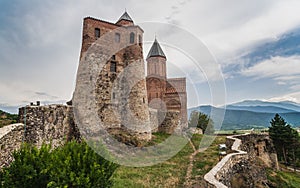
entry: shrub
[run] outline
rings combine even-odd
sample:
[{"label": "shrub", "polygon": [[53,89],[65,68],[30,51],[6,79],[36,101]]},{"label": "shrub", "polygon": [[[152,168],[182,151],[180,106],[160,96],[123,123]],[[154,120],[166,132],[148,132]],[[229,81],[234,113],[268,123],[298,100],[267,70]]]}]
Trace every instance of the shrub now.
[{"label": "shrub", "polygon": [[72,141],[63,146],[52,151],[50,146],[45,144],[39,149],[31,145],[24,144],[21,149],[13,154],[15,160],[9,167],[4,169],[0,174],[0,187],[58,187],[111,187],[112,185],[111,177],[113,173],[118,166],[117,165],[106,160],[92,150],[85,142],[79,143]]}]

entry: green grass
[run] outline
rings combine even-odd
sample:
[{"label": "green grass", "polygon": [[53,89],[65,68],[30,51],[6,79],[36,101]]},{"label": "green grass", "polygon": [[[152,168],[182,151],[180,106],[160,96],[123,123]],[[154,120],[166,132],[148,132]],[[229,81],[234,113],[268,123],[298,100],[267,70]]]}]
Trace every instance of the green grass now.
[{"label": "green grass", "polygon": [[192,173],[192,178],[199,182],[200,181],[202,181],[205,174],[208,173],[211,168],[216,165],[219,161],[218,145],[226,142],[226,137],[224,136],[217,136],[213,142],[210,147],[209,147],[203,152],[198,153],[195,157],[194,165]]},{"label": "green grass", "polygon": [[[224,135],[229,134],[239,134],[250,133],[251,131],[251,129],[247,129],[249,130],[223,130],[215,131],[215,134],[221,135],[224,134]],[[264,132],[268,130],[268,128],[263,128],[265,129],[254,129],[254,133],[259,133]]]},{"label": "green grass", "polygon": [[271,170],[268,170],[268,177],[269,181],[277,187],[284,188],[299,188],[300,186],[300,175],[299,173],[291,172],[287,172],[281,171],[275,172]]},{"label": "green grass", "polygon": [[[115,188],[132,187],[134,188],[137,187],[182,187],[184,180],[186,172],[187,167],[189,163],[189,156],[193,151],[190,145],[188,143],[177,155],[168,160],[163,163],[158,164],[153,166],[145,167],[128,167],[122,166],[118,168],[114,174],[113,179]],[[169,135],[163,134],[154,134],[154,138],[151,145],[155,143],[160,143],[164,140],[169,137]]]},{"label": "green grass", "polygon": [[[146,187],[183,187],[185,179],[186,173],[189,163],[189,156],[194,152],[189,142],[180,152],[170,159],[162,163],[153,166],[145,167],[128,167],[122,166],[118,168],[115,172],[113,176],[114,186],[116,188],[131,187],[135,188]],[[196,176],[200,174],[203,176],[209,170],[218,162],[218,154],[217,145],[220,143],[225,143],[225,137],[217,137],[216,139],[208,150],[202,153],[197,156],[197,160],[194,167],[196,169],[201,169],[204,171],[192,173]],[[166,139],[170,135],[162,134],[154,134],[153,139],[150,143],[151,146],[156,143],[160,143]],[[193,135],[192,141],[197,147],[204,135]],[[196,179],[193,176],[192,179]]]}]

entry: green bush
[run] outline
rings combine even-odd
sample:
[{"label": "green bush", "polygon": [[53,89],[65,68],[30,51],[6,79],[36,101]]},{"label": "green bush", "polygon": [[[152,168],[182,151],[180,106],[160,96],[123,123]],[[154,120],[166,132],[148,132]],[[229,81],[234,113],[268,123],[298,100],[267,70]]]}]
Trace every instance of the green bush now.
[{"label": "green bush", "polygon": [[209,135],[210,135],[214,134],[215,130],[214,129],[214,123],[212,119],[207,115],[203,113],[197,111],[193,111],[190,116],[188,124],[189,127],[196,127],[202,129],[203,133]]},{"label": "green bush", "polygon": [[33,146],[26,144],[23,145],[21,149],[13,154],[15,160],[9,167],[4,169],[0,174],[0,187],[32,187],[101,187],[111,187],[112,185],[111,177],[117,167],[117,165],[106,160],[97,154],[85,143],[79,143],[72,141],[63,146],[52,151],[50,145],[44,145],[39,149]]}]

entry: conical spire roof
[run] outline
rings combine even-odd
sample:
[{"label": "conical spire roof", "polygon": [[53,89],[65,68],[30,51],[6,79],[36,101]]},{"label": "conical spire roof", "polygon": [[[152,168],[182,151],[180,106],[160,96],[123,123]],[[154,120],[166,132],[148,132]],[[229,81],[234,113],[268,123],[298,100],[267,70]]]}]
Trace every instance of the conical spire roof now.
[{"label": "conical spire roof", "polygon": [[133,22],[133,21],[127,12],[126,10],[122,16],[121,16],[117,22],[122,21],[120,20],[124,20],[128,21]]},{"label": "conical spire roof", "polygon": [[155,39],[155,40],[148,54],[147,59],[151,57],[159,56],[162,57],[166,58],[166,57],[156,38]]}]

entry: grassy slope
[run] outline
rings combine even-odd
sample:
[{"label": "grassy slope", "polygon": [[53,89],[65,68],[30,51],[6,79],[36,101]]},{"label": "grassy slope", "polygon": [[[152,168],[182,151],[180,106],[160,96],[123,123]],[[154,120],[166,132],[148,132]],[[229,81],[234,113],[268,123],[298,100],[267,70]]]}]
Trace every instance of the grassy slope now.
[{"label": "grassy slope", "polygon": [[282,188],[299,188],[300,186],[300,175],[299,173],[289,172],[280,171],[276,172],[271,170],[268,170],[268,178],[270,182],[273,182],[271,183],[275,185],[274,186]]},{"label": "grassy slope", "polygon": [[14,114],[10,114],[0,110],[0,128],[6,125],[12,124],[17,122],[18,116],[19,115]]},{"label": "grassy slope", "polygon": [[[195,160],[193,169],[192,174],[193,175],[192,178],[198,185],[201,185],[201,182],[204,181],[204,175],[209,172],[212,167],[213,167],[219,162],[218,145],[219,144],[225,143],[226,139],[226,137],[224,136],[217,136],[212,145],[203,152],[201,152],[196,155],[194,160]],[[196,144],[199,145],[199,142]],[[198,136],[200,135],[195,135]]]},{"label": "grassy slope", "polygon": [[[187,168],[189,164],[189,157],[193,150],[190,144],[187,144],[177,155],[163,163],[148,167],[135,168],[122,166],[117,169],[113,177],[114,181],[114,188],[133,187],[182,187],[185,179],[186,173]],[[224,143],[225,137],[218,137],[209,149],[203,153],[200,153],[195,164],[200,171],[196,171],[193,175],[192,179],[198,178],[197,180],[203,179],[204,174],[212,168],[218,161],[218,156],[217,145],[220,143]],[[169,136],[168,135],[156,134],[153,143],[159,143]],[[199,145],[202,135],[194,135],[192,140],[194,144]],[[203,161],[206,165],[202,166],[201,165]],[[202,155],[206,157],[202,159]]]}]

